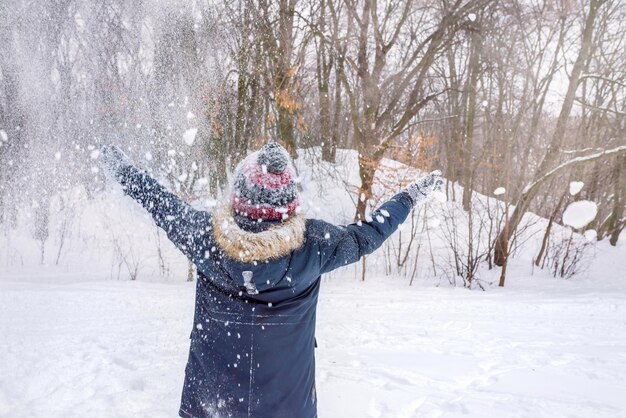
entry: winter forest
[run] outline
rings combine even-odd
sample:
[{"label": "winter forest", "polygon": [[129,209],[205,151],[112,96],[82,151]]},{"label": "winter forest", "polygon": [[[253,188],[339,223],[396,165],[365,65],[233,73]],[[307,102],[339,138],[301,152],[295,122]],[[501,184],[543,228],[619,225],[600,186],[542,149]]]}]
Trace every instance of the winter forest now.
[{"label": "winter forest", "polygon": [[139,167],[196,210],[211,212],[229,197],[237,163],[272,139],[284,146],[295,163],[302,214],[338,225],[376,221],[375,209],[424,174],[440,169],[445,183],[426,203],[416,206],[398,230],[376,251],[347,266],[322,276],[316,330],[316,383],[319,417],[626,417],[626,71],[626,2],[615,0],[113,0],[0,0],[0,359],[0,417],[33,416],[176,417],[188,354],[198,270],[168,239],[149,214],[103,172],[101,147],[115,144]]}]

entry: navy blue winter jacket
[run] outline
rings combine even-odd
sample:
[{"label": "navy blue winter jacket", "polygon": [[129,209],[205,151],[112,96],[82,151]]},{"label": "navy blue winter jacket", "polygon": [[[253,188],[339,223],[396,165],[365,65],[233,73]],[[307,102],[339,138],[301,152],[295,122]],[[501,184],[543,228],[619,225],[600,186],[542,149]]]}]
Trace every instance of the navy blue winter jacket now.
[{"label": "navy blue winter jacket", "polygon": [[[374,211],[371,221],[339,227],[317,219],[295,220],[288,228],[284,222],[269,226],[272,242],[255,242],[253,228],[226,225],[233,218],[217,219],[216,214],[194,209],[161,186],[147,174],[129,165],[117,176],[126,193],[146,208],[175,245],[198,267],[194,323],[179,415],[183,417],[233,417],[316,418],[315,360],[314,356],[316,309],[321,274],[354,262],[377,249],[407,217],[412,207],[411,197],[403,191]],[[239,242],[224,245],[224,239],[233,236]],[[295,246],[285,253],[284,245],[295,245]]]}]

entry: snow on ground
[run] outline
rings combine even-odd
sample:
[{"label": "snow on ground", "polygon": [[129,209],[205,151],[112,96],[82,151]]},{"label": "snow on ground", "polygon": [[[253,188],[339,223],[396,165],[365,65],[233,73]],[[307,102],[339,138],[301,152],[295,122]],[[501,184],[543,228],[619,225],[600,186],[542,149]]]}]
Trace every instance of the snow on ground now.
[{"label": "snow on ground", "polygon": [[484,417],[607,417],[626,416],[626,343],[624,294],[573,292],[556,293],[495,291],[486,294],[446,289],[375,289],[348,285],[323,300],[320,319],[319,339],[323,342],[318,353],[320,397],[320,416],[405,417],[452,417],[461,416]]},{"label": "snow on ground", "polygon": [[[508,288],[491,288],[486,292],[428,285],[408,287],[405,281],[381,277],[364,282],[357,281],[349,268],[323,281],[318,314],[317,382],[320,417],[615,417],[626,416],[626,294],[623,283],[564,280],[534,277],[510,277]],[[177,411],[192,324],[194,285],[182,282],[170,283],[118,281],[114,280],[55,283],[2,277],[0,291],[0,417],[173,417]]]},{"label": "snow on ground", "polygon": [[[318,311],[317,386],[320,418],[358,417],[626,417],[626,242],[612,248],[604,241],[591,246],[584,259],[587,268],[569,280],[555,279],[546,270],[532,269],[531,260],[537,253],[546,221],[528,213],[535,234],[509,264],[506,288],[486,285],[498,282],[499,269],[478,271],[487,291],[450,287],[446,279],[433,273],[426,250],[420,254],[415,285],[409,288],[407,275],[384,276],[385,249],[368,258],[367,282],[360,282],[360,268],[351,266],[323,278]],[[21,210],[18,228],[0,232],[0,417],[172,417],[177,415],[192,322],[195,284],[185,282],[187,261],[157,230],[144,211],[114,187],[89,198],[79,190],[67,194],[63,204],[53,204],[44,265],[40,265],[40,245],[32,238],[30,212]],[[308,215],[339,223],[352,220],[354,185],[358,181],[355,153],[339,152],[337,165],[320,164],[315,153],[305,152],[298,163],[305,188],[305,209]],[[401,168],[384,174],[385,196],[419,174]],[[442,206],[433,206],[433,257],[445,261],[448,250],[435,231],[443,218]],[[132,269],[138,272],[138,281],[128,281]],[[495,204],[484,196],[476,196],[477,201]],[[393,169],[398,163],[385,161]]]}]

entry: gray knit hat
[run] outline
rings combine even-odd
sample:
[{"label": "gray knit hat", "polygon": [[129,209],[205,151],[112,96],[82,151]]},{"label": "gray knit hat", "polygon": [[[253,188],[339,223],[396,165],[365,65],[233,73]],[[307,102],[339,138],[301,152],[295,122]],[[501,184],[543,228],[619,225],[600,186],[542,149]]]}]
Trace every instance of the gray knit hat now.
[{"label": "gray knit hat", "polygon": [[238,215],[242,215],[252,219],[273,220],[280,220],[288,218],[299,206],[299,199],[296,181],[297,175],[292,161],[287,151],[281,145],[271,140],[259,150],[249,155],[239,163],[235,170],[232,187],[231,202],[233,209]]}]

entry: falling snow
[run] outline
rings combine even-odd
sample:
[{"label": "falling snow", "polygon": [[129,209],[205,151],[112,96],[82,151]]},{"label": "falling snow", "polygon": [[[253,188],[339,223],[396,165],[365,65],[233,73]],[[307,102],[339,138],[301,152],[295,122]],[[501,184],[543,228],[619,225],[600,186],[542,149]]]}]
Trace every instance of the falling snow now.
[{"label": "falling snow", "polygon": [[570,195],[574,196],[578,194],[582,189],[584,187],[584,183],[579,181],[571,181],[569,185],[569,191]]}]

